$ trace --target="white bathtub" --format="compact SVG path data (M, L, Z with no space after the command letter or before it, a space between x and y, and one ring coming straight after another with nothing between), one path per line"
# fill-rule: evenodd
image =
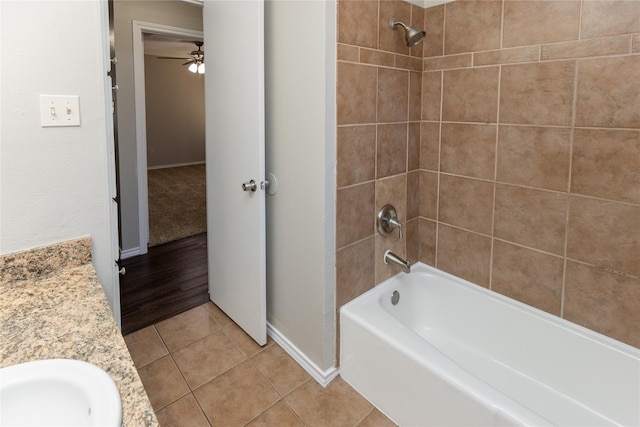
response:
M531 426L554 425L569 426L640 425L640 350L422 264L413 265L411 274L401 273L342 307L340 313L340 371L342 378L400 426L487 426L524 425ZM392 305L391 298L396 289L400 295L398 305Z

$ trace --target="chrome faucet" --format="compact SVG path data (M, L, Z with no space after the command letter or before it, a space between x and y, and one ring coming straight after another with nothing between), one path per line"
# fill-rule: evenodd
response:
M399 239L403 239L402 223L398 219L397 213L395 209L392 205L387 204L381 208L378 214L377 219L377 226L378 232L382 235L386 235L390 234L396 227L399 231Z
M410 273L411 265L410 263L391 251L392 250L387 250L384 254L383 260L385 264L391 264L396 266L400 268L404 273Z

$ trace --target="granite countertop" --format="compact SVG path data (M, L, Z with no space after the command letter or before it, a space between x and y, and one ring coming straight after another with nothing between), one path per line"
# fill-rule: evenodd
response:
M59 358L83 360L101 368L111 375L121 394L124 427L137 426L145 427L158 426L157 420L122 336L114 318L92 264L90 255L91 241L86 238L0 257L0 368L35 360Z

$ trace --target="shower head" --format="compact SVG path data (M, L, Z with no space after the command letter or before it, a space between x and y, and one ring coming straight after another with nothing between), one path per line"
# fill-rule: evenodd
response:
M390 25L393 30L396 25L401 25L405 29L406 35L406 43L408 47L412 47L417 45L419 43L424 39L426 35L425 31L419 30L409 26L404 23L400 21L397 21L393 18L390 19Z

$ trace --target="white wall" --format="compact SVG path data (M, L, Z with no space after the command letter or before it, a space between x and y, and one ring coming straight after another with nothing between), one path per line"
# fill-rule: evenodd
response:
M110 212L109 146L107 136L105 89L106 60L103 56L102 17L103 3L96 1L0 1L1 100L0 161L0 254L6 254L85 236L92 237L93 262L111 304L119 309L119 300L114 283L112 218ZM81 127L53 128L40 128L39 94L79 95Z
M278 193L267 197L267 275L268 321L300 349L323 371L333 367L335 362L335 246L334 242L335 148L335 1L294 1L272 0L265 3L266 157L266 170L278 177Z
M202 31L202 6L179 1L159 0L154 1L144 0L114 0L114 24L116 55L118 59L117 70L117 81L120 89L118 93L118 136L121 189L120 195L122 218L122 250L127 251L139 247L139 224L136 139L132 27L133 20Z

